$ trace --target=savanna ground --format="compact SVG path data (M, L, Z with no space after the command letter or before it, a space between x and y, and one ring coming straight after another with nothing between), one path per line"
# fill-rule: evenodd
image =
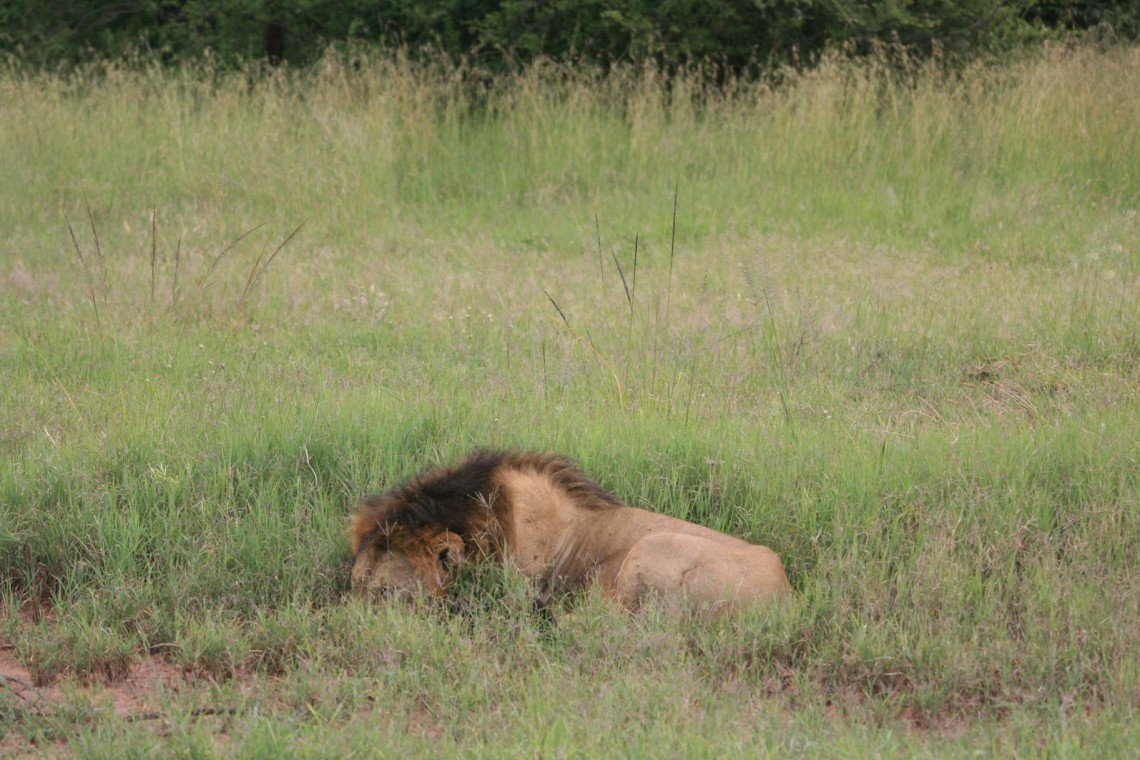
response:
M607 78L546 64L480 89L468 69L330 59L305 74L99 67L69 77L4 69L0 84L0 753L100 756L336 756L414 753L543 756L1135 755L1140 749L1140 298L1140 49L1049 48L1016 61L951 70L903 61L824 62L816 71L710 90L697 70L668 82L652 70L618 70ZM796 598L730 619L708 622L658 608L630 617L592 593L556 609L553 624L532 615L526 583L509 573L469 574L449 604L419 609L363 605L347 595L346 518L356 498L477 446L566 452L622 498L771 545L785 557Z

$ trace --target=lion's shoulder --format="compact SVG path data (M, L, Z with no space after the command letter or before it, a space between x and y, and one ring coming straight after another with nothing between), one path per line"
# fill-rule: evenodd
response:
M505 455L499 467L500 471L530 472L548 480L551 485L565 493L575 506L590 509L605 509L624 505L617 497L599 485L579 468L573 461L563 456L537 453L518 453Z

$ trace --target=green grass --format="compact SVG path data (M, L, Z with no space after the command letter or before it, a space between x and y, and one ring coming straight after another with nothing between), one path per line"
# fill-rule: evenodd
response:
M835 60L772 85L738 83L713 91L696 71L667 83L654 70L616 70L610 77L544 64L479 91L474 72L395 61L333 61L297 74L138 71L111 64L70 78L6 69L0 84L0 606L0 652L20 661L50 704L22 698L14 682L0 683L0 750L105 756L432 753L487 755L1132 755L1138 750L1140 602L1140 215L1140 51L1049 48L1018 61L954 71ZM566 452L624 499L771 545L786 559L795 600L717 623L654 610L630 617L592 595L557 608L553 627L531 614L525 582L510 576L471 577L443 609L382 608L348 600L346 520L356 498L480 445ZM170 669L178 687L153 689L144 708L112 709L100 692L148 662Z

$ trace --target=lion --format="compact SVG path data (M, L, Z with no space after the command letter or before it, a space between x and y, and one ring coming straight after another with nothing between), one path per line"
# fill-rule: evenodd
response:
M355 558L350 579L355 593L368 598L430 596L446 596L455 570L468 560L508 563L539 584L545 601L557 593L577 590L596 580L605 594L635 612L649 597L717 610L734 608L785 595L791 591L780 557L770 549L679 519L629 506L593 481L568 459L543 454L477 451L457 466L436 468L385 494L364 499L351 521L349 536Z

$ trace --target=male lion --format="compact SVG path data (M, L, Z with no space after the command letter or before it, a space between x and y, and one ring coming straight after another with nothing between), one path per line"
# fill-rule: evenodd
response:
M477 452L457 466L436 468L385 494L364 500L352 519L349 533L355 558L352 574L353 590L364 596L408 595L420 591L437 597L446 594L453 570L466 560L509 562L551 593L575 589L596 578L606 592L635 610L650 595L716 609L739 606L791 591L780 559L774 551L679 519L627 506L595 483L569 461L558 456Z

